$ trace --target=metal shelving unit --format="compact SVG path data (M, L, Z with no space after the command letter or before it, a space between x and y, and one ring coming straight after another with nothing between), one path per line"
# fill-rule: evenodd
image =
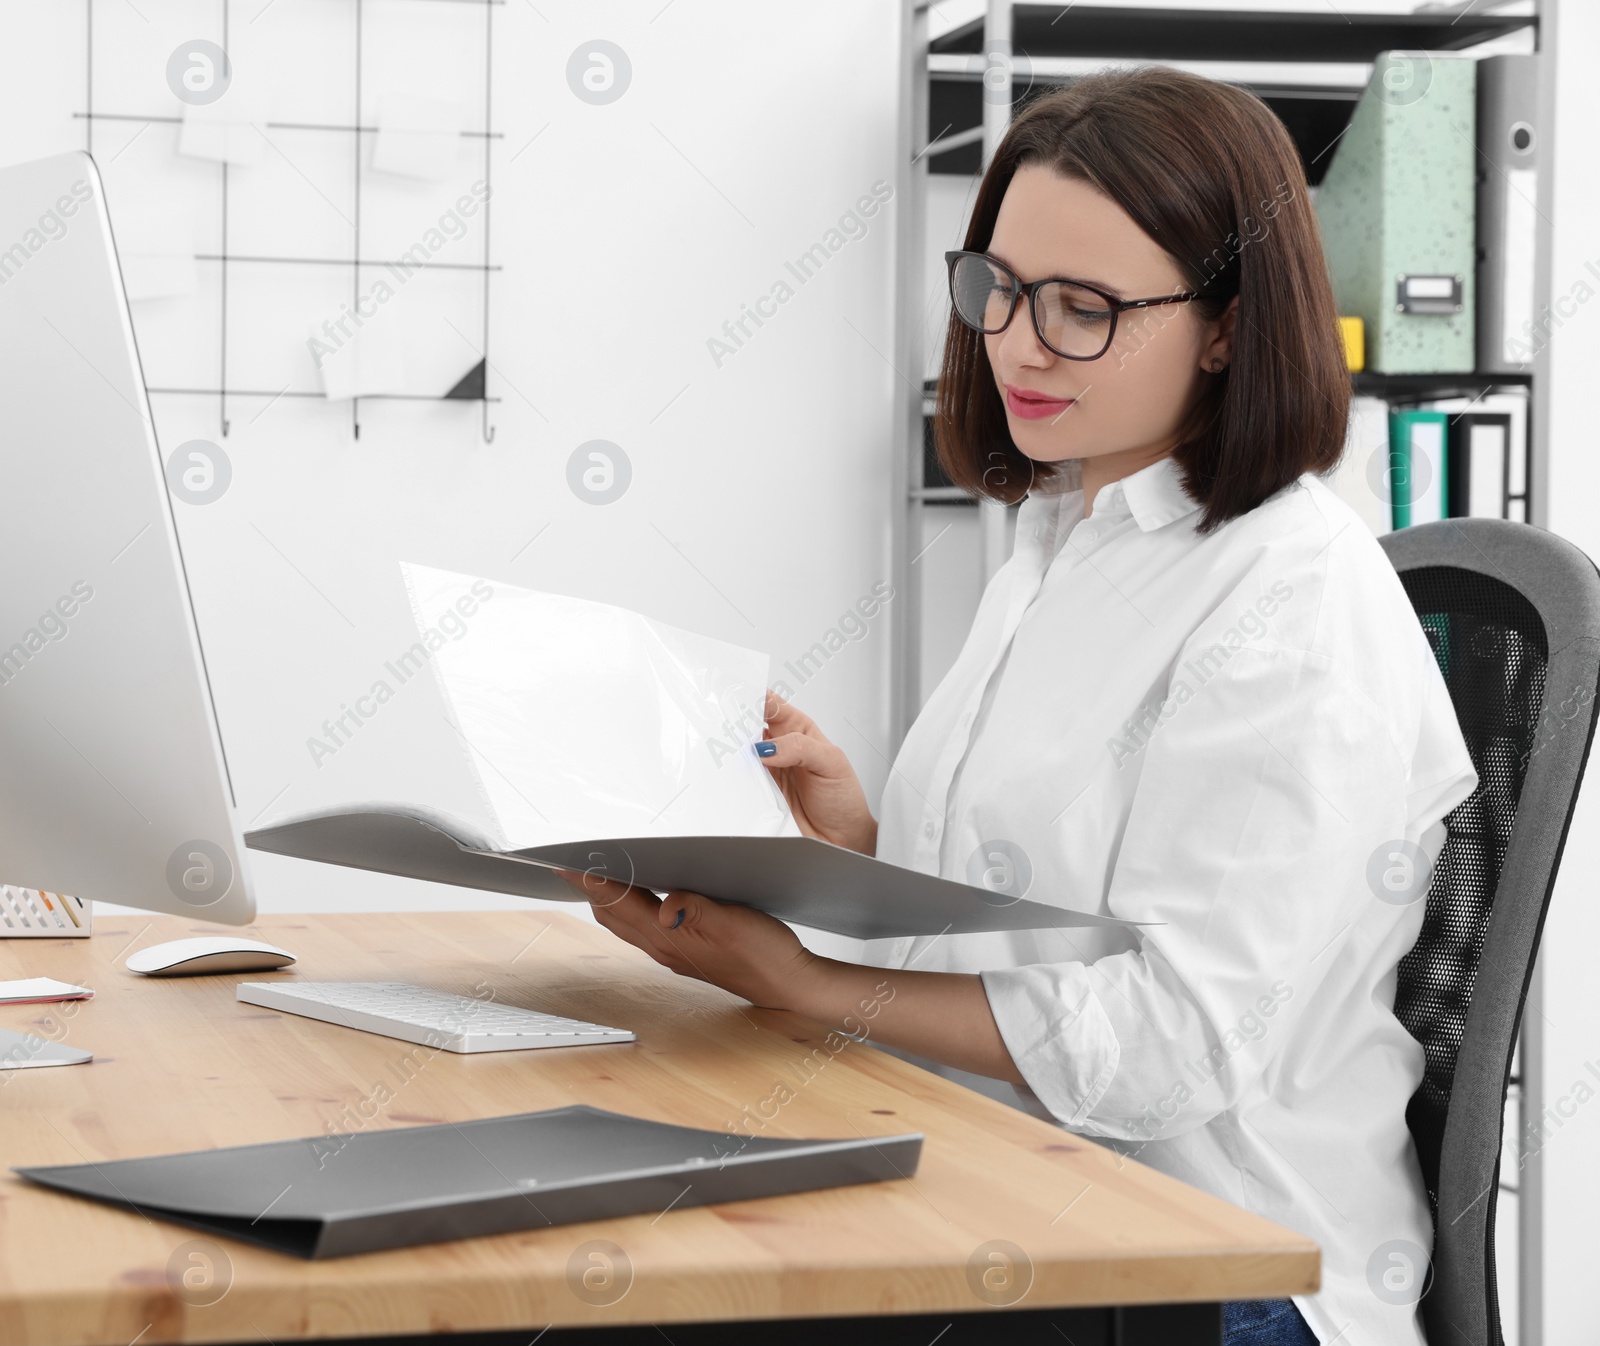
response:
M1328 165L1327 149L1347 125L1379 52L1387 50L1465 50L1527 29L1538 37L1540 0L1525 0L1510 14L1507 0L1470 0L1419 12L1348 13L1336 9L1272 12L1204 5L1151 9L1081 0L1071 6L989 0L983 16L929 40L928 0L905 0L897 284L896 367L925 370L922 288L929 174L977 175L988 162L1016 110L1039 92L1111 64L1167 63L1249 88L1275 110L1299 145L1310 185L1317 185ZM978 563L984 583L1005 559L1008 543L1006 508L974 499L942 478L932 452L929 429L935 386L931 379L904 396L895 423L891 570L897 595L891 627L891 731L896 749L927 695L921 675L924 600L916 562L923 544L924 509L978 506L981 523ZM1504 386L1528 389L1528 522L1542 525L1548 514L1547 387L1541 354L1531 375L1353 375L1353 390L1397 404L1479 394ZM1518 1346L1537 1346L1541 1339L1539 1275L1539 1164L1523 1165L1518 1189ZM1537 973L1510 1104L1541 1097L1537 1046ZM1549 294L1550 173L1540 178L1536 292ZM1011 78L1011 104L983 98L983 83ZM1007 68L1013 53L1026 61Z

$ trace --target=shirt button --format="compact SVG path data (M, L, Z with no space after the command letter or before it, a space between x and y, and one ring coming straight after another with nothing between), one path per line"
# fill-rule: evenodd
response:
M924 837L931 840L934 836L936 831L936 827L934 823L930 821L925 824L923 831Z

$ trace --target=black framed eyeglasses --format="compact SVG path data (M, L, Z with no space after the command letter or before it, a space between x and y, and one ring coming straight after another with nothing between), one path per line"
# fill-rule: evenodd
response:
M1122 301L1089 284L1066 278L1048 278L1025 283L1002 263L984 253L958 250L945 253L952 303L957 317L972 330L988 335L1004 331L1013 319L1019 301L1025 296L1036 332L1043 345L1062 358L1085 361L1100 358L1111 346L1120 313L1197 299L1198 292L1183 292L1165 296Z

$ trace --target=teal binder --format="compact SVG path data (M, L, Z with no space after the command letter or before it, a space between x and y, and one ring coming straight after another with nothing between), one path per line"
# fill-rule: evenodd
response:
M1476 60L1454 52L1386 52L1378 54L1373 73L1314 198L1338 312L1364 319L1367 369L1384 373L1465 373L1475 369Z
M1390 474L1392 521L1395 529L1448 518L1449 480L1448 446L1449 418L1446 412L1416 409L1392 411L1389 418L1390 436Z

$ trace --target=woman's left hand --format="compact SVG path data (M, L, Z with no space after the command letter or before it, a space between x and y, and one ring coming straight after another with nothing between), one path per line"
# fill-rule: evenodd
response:
M590 903L598 923L677 974L705 980L765 1008L788 1009L800 1001L802 984L813 975L818 961L787 926L772 916L743 906L720 903L691 891L672 891L664 902L648 890L589 873L559 871Z

